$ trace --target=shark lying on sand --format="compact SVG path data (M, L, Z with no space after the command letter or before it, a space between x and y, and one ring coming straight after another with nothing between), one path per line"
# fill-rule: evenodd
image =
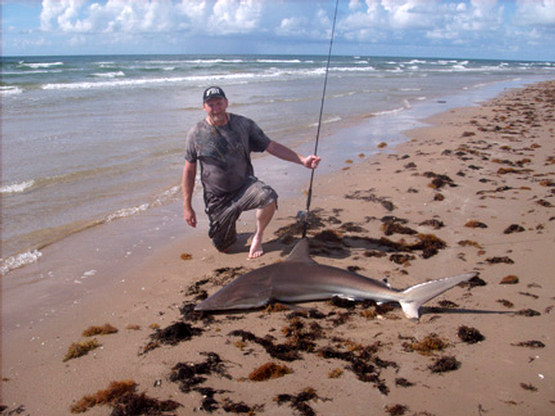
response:
M287 303L323 300L337 297L353 300L374 300L379 303L398 302L408 319L419 319L419 308L426 302L462 282L468 281L478 273L472 272L420 283L401 291L393 289L384 283L358 274L334 267L319 264L310 257L308 240L304 237L295 246L286 260L254 270L239 277L196 306L196 311L215 311L249 309L262 307L272 301L279 301Z

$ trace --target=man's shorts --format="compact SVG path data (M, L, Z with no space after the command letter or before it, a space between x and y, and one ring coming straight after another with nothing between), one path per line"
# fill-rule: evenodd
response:
M236 223L242 212L254 209L262 208L273 202L277 203L278 196L274 189L252 176L251 180L235 194L229 197L205 199L206 206L206 212L210 221L209 236L212 240L216 248L220 251L224 251L230 247L237 239Z

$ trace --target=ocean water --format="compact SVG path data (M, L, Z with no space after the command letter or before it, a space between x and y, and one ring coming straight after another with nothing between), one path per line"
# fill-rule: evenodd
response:
M114 222L147 215L150 211L164 207L166 215L181 216L180 183L186 131L205 115L201 107L201 93L209 85L220 85L227 93L231 111L253 118L272 139L308 152L316 132L327 57L318 56L173 56L144 56L93 56L3 57L1 63L1 94L2 164L0 189L2 224L1 274L41 260L44 248L56 244L77 233L89 233ZM477 60L334 56L331 61L323 119L322 140L327 169L332 170L351 145L370 153L378 141L399 139L401 131L412 127L416 119L444 109L444 104L465 105L491 97L504 88L555 77L555 63ZM351 136L352 143L337 144L331 139L349 125L363 126ZM266 174L275 178L283 174L283 165L268 166Z

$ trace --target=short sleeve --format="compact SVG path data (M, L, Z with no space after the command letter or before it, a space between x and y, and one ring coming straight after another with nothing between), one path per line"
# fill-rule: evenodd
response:
M192 163L196 163L198 158L198 154L196 146L196 133L198 129L195 125L188 133L186 138L185 151L185 158L188 162Z
M251 151L258 152L262 152L266 150L269 145L271 140L267 136L259 126L254 122L252 122L249 134L249 146Z

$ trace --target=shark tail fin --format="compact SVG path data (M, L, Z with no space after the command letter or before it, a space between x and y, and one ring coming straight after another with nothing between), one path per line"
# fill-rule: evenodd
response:
M472 272L429 281L412 286L401 292L403 298L399 302L407 318L412 319L419 319L419 310L422 305L431 299L439 295L462 282L469 280L478 274L476 272Z

